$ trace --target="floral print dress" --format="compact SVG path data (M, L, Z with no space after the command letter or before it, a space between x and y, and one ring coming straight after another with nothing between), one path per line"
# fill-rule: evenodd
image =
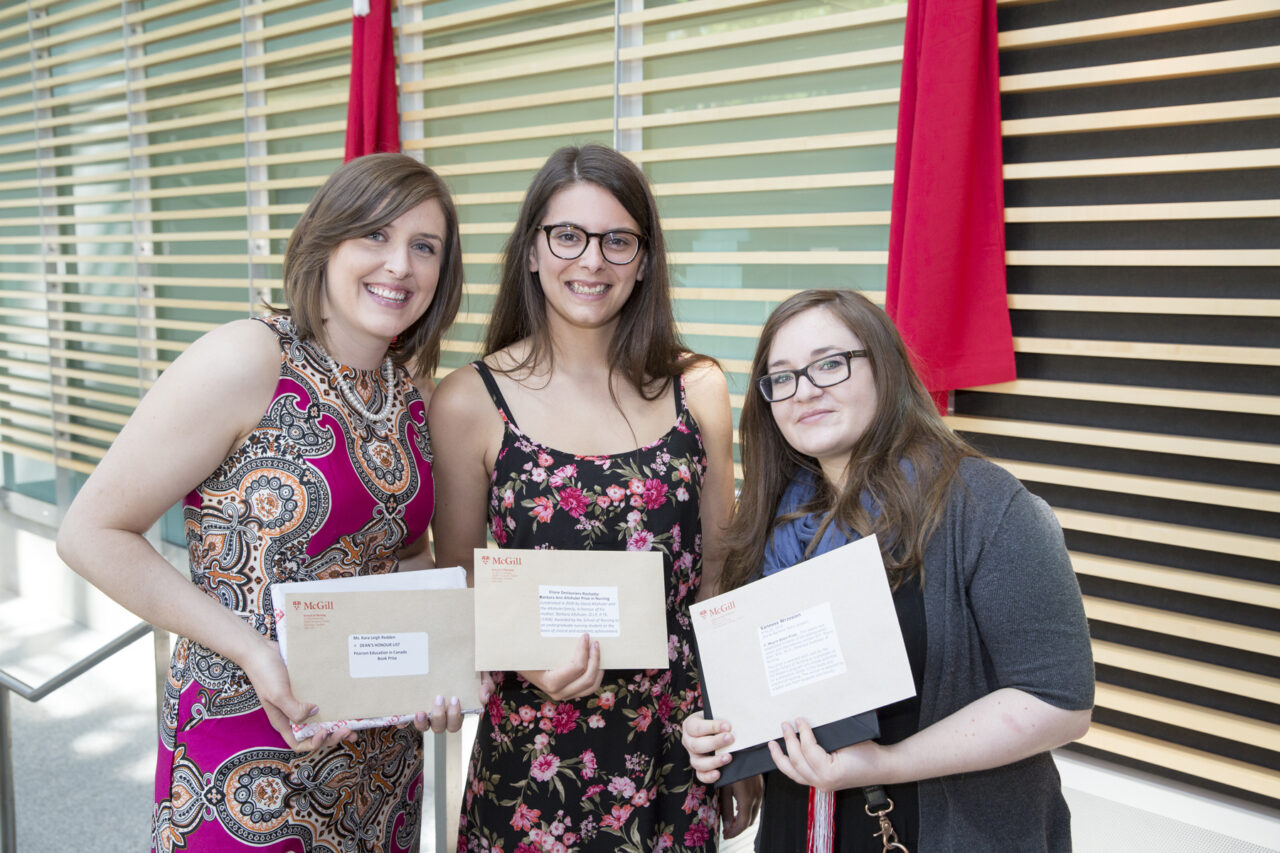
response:
M633 451L606 456L580 456L544 446L520 432L487 366L475 363L504 422L504 436L491 479L489 529L499 547L593 550L659 550L665 555L669 668L661 670L606 670L601 689L590 697L556 702L513 672L494 673L496 688L482 717L470 765L459 834L459 853L509 853L613 851L715 851L718 814L714 792L697 781L679 739L682 720L702 707L688 609L701 582L700 494L707 463L698 428L686 406L682 379L676 386L675 425L656 442Z

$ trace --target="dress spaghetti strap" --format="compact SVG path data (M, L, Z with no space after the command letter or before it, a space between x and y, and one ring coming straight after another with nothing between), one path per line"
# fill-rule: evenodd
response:
M494 378L490 369L483 361L478 360L471 363L479 374L495 406L503 416L506 422L517 429L519 428Z

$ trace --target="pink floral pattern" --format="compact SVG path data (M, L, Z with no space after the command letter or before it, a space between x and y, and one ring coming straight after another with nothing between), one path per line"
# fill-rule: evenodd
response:
M680 741L680 721L702 707L688 612L701 580L701 536L698 498L707 466L698 428L685 406L683 383L678 388L676 422L660 440L631 452L609 456L578 456L546 447L519 432L490 376L479 368L507 428L490 483L490 532L501 547L661 551L666 558L669 670L609 670L597 694L575 701L553 701L514 673L495 673L496 689L483 716L470 765L459 835L459 853L586 853L622 851L629 853L715 851L718 815L715 795L696 780Z

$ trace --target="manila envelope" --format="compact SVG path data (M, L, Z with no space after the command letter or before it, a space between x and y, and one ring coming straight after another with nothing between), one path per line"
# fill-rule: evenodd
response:
M664 562L661 552L592 551L505 549L476 549L474 563L476 617L475 664L479 670L543 670L558 667L568 662L584 632L600 643L601 667L612 669L665 669L669 666L664 580Z
M274 608L285 615L278 633L295 697L318 706L317 721L354 721L410 715L430 708L436 696L458 696L464 705L475 702L480 680L474 665L474 593L465 587L465 572L456 568L275 585L273 591Z
M739 751L781 737L781 722L803 718L815 727L840 721L915 695L914 682L875 536L866 537L719 596L696 603L691 610L706 694L716 716L733 724L734 742L727 751Z

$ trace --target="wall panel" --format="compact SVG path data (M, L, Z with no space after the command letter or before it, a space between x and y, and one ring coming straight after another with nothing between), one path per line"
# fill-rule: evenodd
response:
M998 458L1055 507L1061 519L1086 599L1098 664L1099 690L1094 727L1077 748L1276 805L1280 747L1270 735L1280 714L1280 456L1280 323L1276 308L1280 293L1280 174L1276 143L1280 128L1279 7L1269 3L1051 2L1005 6L1000 15L1010 302L1018 364L1018 381L959 393L952 424Z

